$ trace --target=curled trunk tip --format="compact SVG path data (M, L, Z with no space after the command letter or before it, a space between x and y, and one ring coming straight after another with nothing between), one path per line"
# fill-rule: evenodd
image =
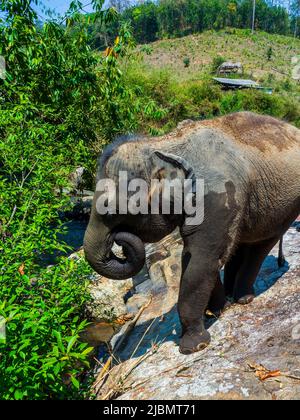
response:
M84 245L85 254L88 261L97 273L108 278L119 280L124 280L138 274L145 264L145 248L143 243L140 238L128 232L120 232L113 234L107 234L104 238L97 232L92 231L88 228L85 238ZM118 258L111 250L114 241L120 246L122 246L125 259Z

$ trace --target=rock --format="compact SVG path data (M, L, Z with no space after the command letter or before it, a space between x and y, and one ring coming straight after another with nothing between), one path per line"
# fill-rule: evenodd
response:
M83 167L78 167L70 174L69 178L72 188L75 191L82 191L84 186L84 174L86 171L87 170Z
M85 328L85 329L80 335L81 340L85 342L90 346L95 347L99 346L102 343L108 343L116 333L116 329L113 323L101 322L95 322Z
M128 299L128 300L126 304L127 312L129 314L136 314L142 306L146 304L149 300L149 297L137 294Z
M179 130L181 130L190 125L195 123L195 121L190 119L186 119L188 120L184 120L178 123L177 128Z
M243 67L241 63L239 62L233 63L235 62L225 62L219 66L218 71L217 69L218 74L224 74L239 73L243 73Z
M163 290L167 292L164 298L164 307L170 299L172 303L174 299L173 293L177 293L176 287L173 287L173 279L179 280L180 273L176 272L180 269L180 263L181 249L177 247L181 240L178 232L166 238L156 246L150 245L146 246L147 259L150 270L150 277L147 266L134 278L123 281L117 281L108 279L95 274L89 287L90 292L93 302L88 304L87 309L89 319L93 321L82 335L82 339L91 345L96 346L103 342L108 342L117 333L118 329L114 324L114 320L128 314L135 315L145 305L149 302L150 297L156 295ZM114 244L112 250L119 258L124 258L122 248ZM74 253L69 258L75 259L80 257L80 253ZM161 277L156 274L160 269ZM159 262L159 258L164 260Z
M299 309L300 295L300 236L294 225L285 236L284 246L287 262L284 268L278 269L277 260L277 249L273 250L264 263L256 283L257 298L247 306L233 305L217 320L212 320L208 325L212 338L212 344L203 351L186 357L178 352L178 346L180 327L176 306L179 280L181 247L180 240L175 240L172 246L169 238L156 246L148 246L147 264L150 274L146 289L140 289L139 297L151 292L152 301L142 314L126 341L125 345L114 355L123 362L114 367L107 381L101 388L98 395L99 400L112 389L116 392L110 396L121 400L134 399L175 400L212 399L271 400L300 399L300 313ZM279 371L278 376L264 380L259 379L260 372ZM159 262L159 255L163 256L163 260Z
M88 221L89 217L90 217L92 205L93 197L92 195L88 195L86 196L74 196L71 198L72 206L71 210L64 212L63 217L67 218L68 219L72 219L72 221L77 220L83 220Z
M146 250L146 264L149 270L153 264L158 261L162 261L165 258L169 257L171 254L173 249L178 249L182 244L182 240L180 235L179 230L175 230L172 234L169 235L159 242L155 244L147 244L145 248Z
M130 279L123 281L118 281L112 280L96 275L95 275L89 287L89 290L92 298L92 302L88 304L87 310L89 314L90 319L97 322L107 321L118 318L127 313L126 303L125 305L124 296L133 288L133 281Z
M173 234L169 235L157 244L153 244L146 246L146 256L147 254L146 262L149 274L152 284L152 292L155 294L165 289L169 293L173 288L177 289L180 280L181 268L182 240L178 231L176 230Z

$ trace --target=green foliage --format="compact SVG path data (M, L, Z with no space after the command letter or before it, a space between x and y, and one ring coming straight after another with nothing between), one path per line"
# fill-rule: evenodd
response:
M273 54L273 50L271 46L268 48L267 54L267 58L269 62L272 58Z
M84 261L65 260L58 265L43 271L38 278L31 278L26 274L18 273L16 264L2 271L0 276L1 286L1 293L0 314L6 321L6 343L0 343L0 399L47 399L51 398L60 399L84 398L89 394L88 383L85 379L86 372L89 368L89 355L93 349L80 342L80 334L88 323L82 319L82 307L89 298L87 293L86 282L90 269Z
M152 46L150 46L146 44L147 45L143 45L141 48L141 51L146 54L148 55L152 55L151 54L153 51L154 50L150 47Z
M300 108L299 103L290 98L286 95L280 95L276 94L270 95L261 91L255 90L241 90L243 91L229 92L221 99L220 106L220 113L225 114L232 112L241 111L245 110L263 114L271 115L275 117L283 119L299 126L300 120Z
M201 75L198 80L193 79L184 81L175 78L169 70L150 70L140 64L140 69L136 66L127 68L127 83L135 88L135 101L140 104L141 110L138 123L141 131L155 135L159 135L167 132L174 128L179 122L185 119L204 119L234 112L246 110L269 115L284 119L298 126L300 122L300 108L298 100L285 93L286 82L280 85L276 84L272 87L280 92L272 95L259 90L247 90L225 91L221 90L220 86L213 82L210 76ZM149 103L150 113L145 109ZM157 112L151 111L152 106ZM292 88L289 81L289 90Z
M98 135L107 140L112 140L118 134L134 130L136 127L136 121L135 116L138 111L133 100L133 91L125 82L124 74L120 69L118 63L118 58L130 58L130 51L134 45L131 35L130 27L125 23L120 29L119 36L116 38L112 47L108 47L105 52L105 60L100 62L97 70L98 74L99 95L97 103L97 112L94 117L96 118Z
M222 96L222 92L220 88L217 84L215 84L208 80L204 80L200 82L192 82L188 88L188 94L195 104L200 105L203 100L205 99L209 99L212 101L218 101L220 100Z
M186 68L190 66L190 58L188 57L184 57L183 62L185 68L186 66Z
M86 391L82 381L88 366L90 349L78 339L87 322L83 321L83 313L88 297L84 280L89 271L85 263L75 264L67 260L61 262L58 266L44 270L41 263L45 255L67 249L57 235L64 230L58 214L69 206L69 198L62 191L69 185L68 176L76 166L85 166L93 174L96 162L96 152L117 133L134 126L136 107L131 100L131 92L124 83L124 78L119 66L119 58L125 59L132 44L130 31L127 25L122 26L119 36L103 55L95 54L89 45L89 26L86 18L79 14L80 2L73 1L67 14L61 22L49 20L39 26L30 0L1 1L0 9L6 16L5 22L0 21L0 55L5 57L7 68L6 80L0 80L0 313L7 320L7 343L1 344L0 355L0 399L83 398ZM102 1L94 0L95 13L93 18L108 23L112 16L111 12L102 11Z
M216 56L215 58L214 56L211 66L211 73L214 74L216 73L219 68L226 60L224 57L220 56Z
M124 20L129 20L133 28L133 32L135 37L139 42L144 43L151 42L157 39L157 34L159 30L157 18L157 5L150 1L146 1L133 7L126 9L122 16Z
M158 39L171 38L179 37L208 30L217 30L224 29L229 26L235 28L251 28L252 22L252 10L253 4L252 0L167 0L139 2L139 3L126 9L121 16L123 20L129 20L133 28L133 34L136 40L140 43L152 42ZM266 0L256 0L256 29L267 32L288 35L294 33L298 34L297 25L299 18L299 7L293 11L290 15L285 7L276 5ZM96 24L96 28L92 26L92 31L94 35L94 39L103 39L102 47L105 45L105 39L110 38L117 30L116 24L110 24L101 27ZM101 46L98 41L98 45L101 49ZM252 31L249 31L249 37Z

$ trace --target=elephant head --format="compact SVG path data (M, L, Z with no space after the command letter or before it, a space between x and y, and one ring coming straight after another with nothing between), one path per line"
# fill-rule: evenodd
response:
M98 274L117 280L127 279L135 275L143 268L145 261L145 242L156 242L172 232L182 221L182 216L171 214L140 215L122 214L100 214L97 210L97 201L102 194L96 191L93 202L91 216L84 240L84 249L87 260ZM133 157L136 147L127 155L119 148L110 157L100 161L101 168L98 180L105 177L109 179L116 179L116 173L121 170L130 173L131 177L142 178L148 182L159 177L172 178L177 177L181 179L194 179L193 169L181 158L165 152L153 150L144 156L141 152ZM118 257L111 251L114 242L123 248L124 259ZM148 199L150 204L153 192L149 191Z

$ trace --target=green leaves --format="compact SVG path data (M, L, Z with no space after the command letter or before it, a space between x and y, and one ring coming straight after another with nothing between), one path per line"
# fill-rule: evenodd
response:
M87 325L84 316L85 304L89 298L86 280L91 271L86 263L62 260L55 267L43 268L45 256L67 250L59 235L64 230L59 214L68 208L71 199L61 191L69 186L68 176L76 166L84 166L94 171L95 155L92 147L97 138L97 126L108 117L112 118L105 108L111 97L119 98L119 92L125 96L126 92L122 86L117 63L107 63L105 58L93 53L88 44L88 25L79 13L80 1L73 2L67 17L69 25L61 25L56 21L48 21L41 25L36 26L36 15L31 6L36 2L24 0L0 1L0 9L6 13L6 22L0 22L0 53L6 60L8 74L5 80L0 81L0 314L6 321L6 342L0 342L0 399L84 398L88 391L85 377L92 349L80 341L80 335ZM109 14L101 10L102 1L95 1L96 13L99 19L109 19ZM129 34L125 33L117 54L122 54ZM98 78L109 88L103 96ZM99 119L99 109L105 110L105 116ZM101 64L106 68L102 73L97 69ZM112 123L107 120L105 132Z
M70 205L70 199L63 191L69 187L69 174L78 166L84 166L93 175L99 149L116 135L136 129L140 110L149 118L161 119L166 115L165 108L156 106L155 100L148 105L137 100L134 86L127 84L126 71L121 71L120 62L124 63L134 58L131 28L127 23L120 25L119 35L114 37L106 55L91 50L89 20L81 14L82 2L73 1L67 14L61 21L49 19L45 22L37 24L37 17L32 7L37 2L28 0L1 0L0 7L7 17L6 22L0 21L0 54L5 57L8 77L0 82L0 315L6 320L7 336L6 343L0 343L0 399L59 399L84 398L88 393L86 376L92 349L80 341L81 332L86 328L87 323L84 319L85 304L89 298L86 281L91 269L82 261L57 260L57 265L45 268L47 256L68 250L61 238L63 223L60 216ZM103 0L93 0L95 12L90 20L100 25L118 25L116 9L102 10Z
M31 287L25 285L19 286L18 281L6 276L0 276L1 292L0 316L4 317L6 321L7 336L6 343L0 343L0 379L1 399L33 399L56 398L62 399L75 398L83 398L88 391L87 384L82 384L83 375L89 367L89 356L93 349L80 341L80 333L85 329L87 322L81 319L82 306L89 298L87 292L85 279L90 273L90 269L84 261L74 262L67 260L61 262L59 266L50 268L41 274L36 285ZM3 300L4 294L15 295L12 299Z

